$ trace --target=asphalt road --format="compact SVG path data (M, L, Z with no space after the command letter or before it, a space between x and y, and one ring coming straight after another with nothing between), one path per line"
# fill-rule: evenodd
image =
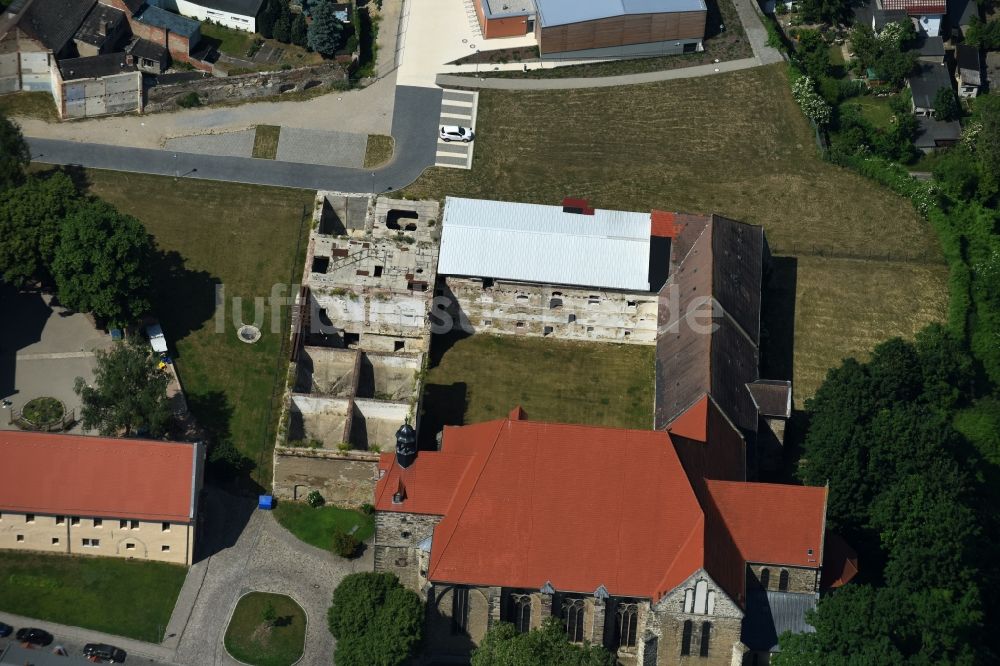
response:
M416 180L425 169L434 164L437 142L437 126L440 110L442 90L407 86L396 86L392 132L395 141L395 155L391 163L379 169L372 170L303 164L262 159L210 156L155 149L133 148L31 137L27 138L33 161L51 164L68 165L170 176L313 189L324 189L355 192L382 192L402 188Z

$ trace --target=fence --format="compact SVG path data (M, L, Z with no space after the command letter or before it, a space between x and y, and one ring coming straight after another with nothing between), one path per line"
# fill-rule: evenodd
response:
M24 417L22 411L12 409L9 413L9 425L15 425L22 430L42 432L59 432L69 430L75 423L75 410L66 412L64 408L63 414L57 421L53 421L47 424L36 424Z
M948 265L945 259L940 252L929 251L913 252L873 248L847 249L833 249L805 243L776 244L772 242L769 245L772 256L810 256L835 259L845 259L869 261L900 262Z

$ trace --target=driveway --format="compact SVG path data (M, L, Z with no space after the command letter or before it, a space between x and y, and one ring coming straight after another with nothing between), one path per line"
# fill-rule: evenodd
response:
M217 540L220 550L192 567L170 622L164 647L175 647L174 662L194 666L226 665L237 664L224 650L223 639L229 618L239 598L247 592L258 591L285 594L294 599L305 611L307 618L306 647L301 664L307 666L332 663L334 641L327 628L326 615L334 590L343 577L351 573L373 570L373 558L370 550L356 560L345 560L301 542L277 523L270 512L253 510L253 502L211 490L206 496L204 508L208 519L203 530L206 540ZM226 534L238 530L241 521L237 516L246 515L249 510L249 520L231 545L225 544Z

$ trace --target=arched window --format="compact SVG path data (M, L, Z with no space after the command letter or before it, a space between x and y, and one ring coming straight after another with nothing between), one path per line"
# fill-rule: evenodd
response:
M469 589L462 587L456 587L452 589L452 634L458 634L467 632L468 628L469 610Z
M696 584L695 589L695 595L694 612L697 614L706 614L707 596L707 581L703 580L699 580Z
M699 653L700 657L709 657L711 622L703 622L701 626L701 632L700 651Z
M690 655L690 651L693 628L693 624L690 620L684 621L681 648L681 656L686 656Z
M516 630L520 633L525 633L529 631L531 627L531 607L532 603L530 594L517 594L512 596L513 620Z
M693 613L694 605L694 591L691 587L685 590L684 607L684 613Z
M778 587L779 591L785 592L788 591L789 581L789 572L785 569L781 569L779 577L779 583Z
M770 572L768 568L763 568L760 573L760 583L764 590L768 590L769 584Z
M633 648L636 644L636 640L638 609L637 603L624 603L617 606L617 630L618 638L617 643L619 648Z
M714 615L715 605L716 599L716 595L715 591L709 591L708 595L707 610L707 614Z
M584 637L585 602L583 598L568 598L563 603L563 616L568 640L572 642L582 642Z

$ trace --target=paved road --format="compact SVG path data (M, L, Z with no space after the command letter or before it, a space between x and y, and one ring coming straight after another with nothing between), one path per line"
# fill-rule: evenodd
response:
M34 161L51 164L69 165L152 174L312 189L330 189L355 192L386 191L402 188L416 180L425 168L434 164L437 145L437 126L442 93L440 89L405 86L396 86L392 132L396 145L395 157L388 165L376 170L301 164L249 158L199 155L156 149L133 148L31 137L27 138Z

